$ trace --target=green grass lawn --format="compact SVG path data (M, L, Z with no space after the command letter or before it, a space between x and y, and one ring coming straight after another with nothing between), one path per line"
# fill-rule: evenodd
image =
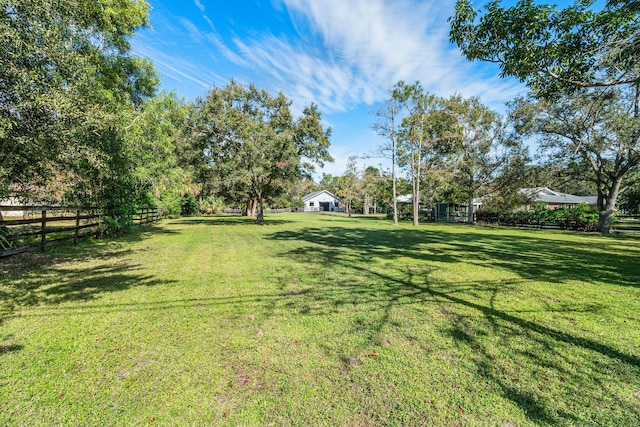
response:
M251 219L225 216L168 220L115 241L86 241L79 246L56 247L44 254L27 254L0 261L0 426L127 425L284 425L589 426L640 426L640 235L605 236L567 232L433 224L393 227L387 220L326 215L283 214L267 216L267 226L252 225Z

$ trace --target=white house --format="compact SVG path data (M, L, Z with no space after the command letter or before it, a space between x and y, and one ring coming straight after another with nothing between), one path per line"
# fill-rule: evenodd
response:
M342 211L341 202L339 198L328 191L324 190L316 191L308 194L303 197L303 201L305 205L304 210L306 212L326 211L331 212L331 211L340 212Z

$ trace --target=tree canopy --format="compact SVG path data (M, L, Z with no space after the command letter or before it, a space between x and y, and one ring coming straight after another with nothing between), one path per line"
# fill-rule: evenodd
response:
M448 165L451 172L453 186L462 193L467 205L468 222L473 224L473 198L489 194L489 186L503 172L510 162L522 156L524 150L517 140L508 138L502 118L494 111L482 104L477 97L466 99L459 96L453 96L447 102L448 113L455 118L455 127L452 131L455 135Z
M533 96L518 99L513 105L511 114L517 130L524 135L539 136L542 148L552 162L560 163L564 169L571 172L580 179L590 180L597 190L599 216L598 231L608 234L611 224L613 212L619 195L638 179L633 175L640 167L640 117L638 113L638 87L611 87L613 88L585 90L570 95L566 95L554 102L537 99Z
M105 190L112 195L107 177L124 174L131 169L126 160L123 130L138 107L154 93L158 80L151 63L131 54L128 38L138 29L147 25L148 3L140 0L99 1L77 0L58 1L46 0L3 0L0 12L0 91L0 182L43 186L53 176L58 182L66 180L75 184L82 183L76 194Z
M210 176L214 181L215 190L235 202L257 201L257 223L263 223L263 207L266 199L272 199L283 193L298 180L308 175L313 169L313 164L332 160L328 152L330 131L322 128L320 112L314 104L304 108L301 117L294 121L289 109L290 103L282 93L274 96L251 85L245 87L232 81L225 88L213 88L206 97L196 102L194 113L188 128L189 138L195 146L195 152L200 154L204 170L211 172Z
M595 0L576 0L573 5L560 10L554 5L538 4L531 0L519 0L513 6L505 7L497 0L486 4L484 13L479 13L469 0L458 0L455 7L455 14L450 20L451 26L450 37L468 59L499 63L502 77L513 76L525 83L538 94L549 97L584 87L609 86L640 83L640 1L608 0L599 11Z

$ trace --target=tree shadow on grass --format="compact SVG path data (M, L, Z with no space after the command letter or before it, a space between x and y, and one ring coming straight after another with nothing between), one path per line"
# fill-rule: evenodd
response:
M20 345L13 344L9 345L0 345L0 357L4 354L16 351L22 350L24 346Z
M27 253L18 255L0 265L0 269L5 278L0 285L0 323L6 318L11 316L13 312L22 308L37 306L57 306L62 303L73 301L90 301L98 298L100 294L122 291L133 287L144 286L154 286L168 282L142 272L142 266L129 262L128 257L133 251L130 246L131 241L145 238L144 234L148 232L148 228L143 227L136 233L115 241L99 242L81 247L58 247L57 250L44 253Z
M443 283L430 279L434 270L425 264L382 270L328 248L316 247L295 251L296 260L308 267L320 266L327 269L326 260L331 259L335 266L346 270L352 278L337 282L317 279L310 283L300 283L293 289L282 283L280 291L221 297L190 298L160 301L82 306L69 305L26 315L49 316L116 311L173 310L188 307L213 307L215 312L241 317L254 314L259 318L267 318L276 310L286 309L289 317L328 316L352 311L351 335L371 337L366 349L379 345L378 336L390 329L405 335L404 324L392 313L399 308L420 311L428 307L425 316L438 312L446 319L439 334L451 337L466 357L464 366L476 373L479 382L488 383L503 397L522 410L529 420L539 425L601 424L609 414L595 420L581 412L581 405L605 408L609 401L616 401L627 415L624 419L617 413L611 417L613 423L627 421L640 414L637 406L607 388L606 383L627 381L639 386L637 379L640 362L638 356L614 347L540 320L545 311L540 309L533 320L524 317L526 313L498 309L495 302L502 294L517 290L528 283L527 279L495 280L477 280L466 283ZM336 341L324 340L317 346L331 357L337 357L347 370L357 367L358 361ZM540 391L551 383L558 389L553 399ZM433 342L416 340L426 353L433 351ZM598 309L585 304L577 304L572 310L590 312ZM491 336L502 342L499 347L493 346ZM557 403L565 404L574 403L576 411ZM283 252L280 256L289 257L291 252Z
M184 218L170 222L173 225L181 225L185 224L194 225L211 225L215 226L224 225L255 225L257 226L255 218L238 216L205 216L201 217ZM264 226L276 225L280 225L292 222L293 221L278 219L270 219L266 216Z
M598 239L596 247L593 241L580 242L536 236L534 231L527 235L515 235L503 234L498 230L478 232L472 228L452 227L452 233L427 228L411 229L382 229L327 227L309 228L293 231L282 231L271 234L266 238L278 240L300 241L332 250L319 251L328 263L337 257L348 258L366 263L375 258L390 260L397 258L411 258L417 261L433 261L450 263L463 262L511 271L521 277L533 280L542 280L554 283L564 283L571 280L577 280L589 283L600 282L614 285L640 287L640 244L625 245L626 240L610 236L585 236ZM292 257L314 251L314 247L303 247L291 252Z
M161 234L176 234L180 233L155 224L151 224L133 228L130 233L118 239L109 240L95 239L82 239L77 247L70 243L49 247L45 253L36 252L25 253L0 260L0 273L4 279L0 283L0 325L17 311L31 307L50 307L60 311L60 305L67 302L87 302L97 299L101 294L119 292L134 287L160 285L168 282L143 273L140 265L133 264L127 259L133 252L130 244ZM0 354L22 350L22 344L0 344Z
M375 346L377 338L385 329L402 329L402 321L392 320L392 312L401 306L408 306L417 311L424 310L430 316L440 313L445 325L441 333L452 338L468 364L472 363L479 383L487 383L526 415L531 422L542 425L607 424L627 425L640 420L640 406L637 401L640 390L640 356L588 330L574 328L558 321L558 311L565 316L573 311L597 314L606 307L596 301L561 301L530 311L523 305L507 311L495 304L500 296L516 293L524 285L529 293L533 283L539 282L563 284L574 280L598 286L602 284L635 288L640 286L639 246L636 241L600 236L585 236L584 242L577 238L555 238L547 233L506 233L501 231L451 228L451 232L431 229L381 229L328 227L276 232L266 237L270 239L298 242L298 246L279 255L294 260L316 274L323 270L339 270L346 280L330 286L318 281L314 288L304 294L305 315L324 315L346 309L355 310L358 305L366 307L373 314L359 318L351 325L353 333L371 337L371 346ZM505 280L472 280L466 283L453 283L433 278L437 265L443 263L464 263L501 269L515 274L519 279ZM340 354L340 350L327 344L325 351L329 354ZM341 356L346 369L350 360ZM397 266L392 265L395 259L403 261Z

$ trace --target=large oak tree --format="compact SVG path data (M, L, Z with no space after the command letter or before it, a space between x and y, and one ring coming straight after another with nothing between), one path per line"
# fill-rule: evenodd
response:
M228 200L239 203L255 199L257 203L257 223L264 223L263 209L265 201L281 195L297 181L306 176L313 170L313 163L321 164L332 159L328 152L330 131L322 128L321 116L315 104L306 107L299 118L294 120L290 112L290 103L282 93L274 97L265 90L260 90L253 85L246 87L232 81L225 87L212 89L206 97L197 101L189 129L191 141L199 154L204 170L208 171L208 177L215 182L215 191L226 196Z
M513 105L511 115L518 131L527 136L538 136L542 147L549 156L551 161L560 164L566 170L572 171L578 178L592 182L597 190L599 218L597 229L603 233L609 233L618 196L639 178L633 173L640 170L640 93L637 87L620 87L587 90L564 96L553 102L538 99L532 96L518 99Z

